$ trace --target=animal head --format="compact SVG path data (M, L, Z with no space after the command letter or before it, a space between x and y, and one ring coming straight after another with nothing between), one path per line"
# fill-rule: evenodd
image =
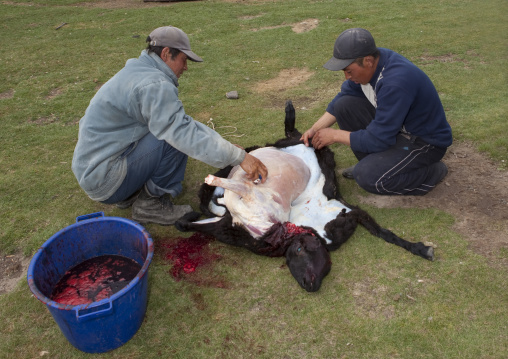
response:
M319 238L309 234L300 234L294 238L292 242L286 251L286 262L293 276L303 289L309 292L317 291L320 287L323 279L329 272L331 268L331 260L329 252Z

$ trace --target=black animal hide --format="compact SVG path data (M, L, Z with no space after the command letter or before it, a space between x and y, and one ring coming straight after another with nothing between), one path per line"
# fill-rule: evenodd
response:
M226 214L218 221L211 223L192 223L199 218L201 214L195 212L187 215L176 222L175 227L181 231L198 231L212 235L219 241L236 246L245 248L257 254L274 257L286 255L287 260L292 256L287 253L289 246L295 254L303 247L295 242L300 241L313 250L315 245L325 247L327 251L332 251L337 249L350 238L358 224L362 225L373 235L407 250L414 254L429 260L434 260L433 247L425 246L422 242L415 243L409 242L399 237L392 232L379 226L373 218L366 212L359 208L346 203L339 193L338 184L335 172L335 166L334 153L327 147L315 151L320 168L325 177L323 192L328 199L336 199L352 210L348 212L343 211L337 214L336 218L326 224L325 229L326 234L331 243L327 243L313 228L304 227L311 235L292 235L287 232L283 223L274 224L261 238L254 238L242 227L233 225L231 216L226 207ZM295 112L292 104L290 100L286 104L285 131L286 137L268 146L283 148L301 144L301 133L295 129ZM208 208L210 200L217 204L214 194L215 187L203 183L199 193L201 213L208 217L216 217ZM329 272L329 266L325 263L317 283L313 282L309 284L310 278L302 279L290 268L293 274L302 287L309 291L318 290L322 278ZM233 167L227 167L214 174L218 177L226 177ZM260 146L255 146L245 150L249 152ZM308 277L308 273L304 275L302 268L300 275ZM301 268L297 267L296 272ZM326 256L321 253L321 257Z

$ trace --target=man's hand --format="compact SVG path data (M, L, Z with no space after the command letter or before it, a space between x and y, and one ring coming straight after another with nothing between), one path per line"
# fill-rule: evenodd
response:
M312 144L314 148L318 148L315 143L315 135L320 131L324 129L328 129L330 127L336 122L336 118L332 114L325 112L312 127L305 132L301 137L300 140L303 140L305 146L309 147L309 139L313 138L312 139Z
M347 145L350 145L350 131L339 130L328 128L323 128L316 132L312 139L312 146L316 149L320 149L326 146L328 146L334 143L339 143Z
M310 139L315 135L316 131L315 131L311 128L304 132L305 133L301 136L300 140L303 140L306 147L307 146L308 148L309 144L309 139Z
M314 135L312 140L312 144L315 149L320 149L333 143L336 142L335 137L337 130L329 128L325 128L318 131Z
M259 179L259 176L261 176L261 183L265 182L268 175L268 171L265 165L257 158L253 156L247 153L243 161L240 165L242 169L246 172L248 179L252 181Z

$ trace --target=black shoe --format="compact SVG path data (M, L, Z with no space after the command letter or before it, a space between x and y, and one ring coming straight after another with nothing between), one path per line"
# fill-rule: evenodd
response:
M126 209L130 207L131 207L138 197L141 191L142 190L138 190L132 195L128 198L123 201L118 202L115 204L117 208L122 209Z
M145 187L139 195L133 205L132 214L132 219L140 223L154 223L162 225L172 225L180 218L186 214L193 211L191 206L187 205L174 205L169 198L163 196L159 197L155 197L149 194Z
M353 172L355 166L350 166L352 167L347 168L342 171L342 176L348 179L354 179Z
M448 173L448 169L446 165L441 161L431 165L432 177L433 178L429 181L432 185L436 185L442 181L446 176Z

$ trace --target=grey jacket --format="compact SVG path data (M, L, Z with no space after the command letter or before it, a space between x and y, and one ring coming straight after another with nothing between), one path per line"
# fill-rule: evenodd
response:
M245 156L245 151L225 140L215 131L203 124L194 120L185 113L182 102L178 98L178 79L169 67L154 53L148 54L144 49L138 59L129 59L124 68L103 85L92 99L79 125L79 135L72 162L72 169L80 185L92 200L101 201L108 199L119 188L127 173L127 158L122 155L128 147L150 132L158 139L167 141L171 146L193 158L218 168L240 164Z

